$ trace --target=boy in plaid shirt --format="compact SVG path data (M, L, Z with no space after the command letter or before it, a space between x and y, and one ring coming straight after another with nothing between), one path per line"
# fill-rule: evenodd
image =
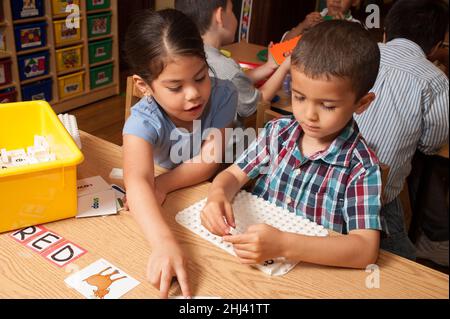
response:
M240 157L235 164L217 176L212 184L206 205L201 215L203 225L214 234L224 236L224 240L231 243L241 263L254 264L277 257L284 257L289 260L353 268L363 268L375 262L378 256L381 225L379 212L381 204L381 173L378 160L362 138L352 115L364 112L375 98L374 94L369 92L376 80L380 61L380 52L376 42L372 41L368 32L358 24L344 21L326 21L316 26L305 34L292 55L292 90L293 116L277 119L268 123L258 138ZM244 234L229 236L230 227L236 227L230 202L236 194L250 179L257 179L253 193L296 214L301 215L345 236L311 237L280 231L268 225L252 225Z

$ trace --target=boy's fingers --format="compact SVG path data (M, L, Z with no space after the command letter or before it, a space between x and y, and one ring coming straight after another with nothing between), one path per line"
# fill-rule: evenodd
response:
M224 236L223 239L225 241L234 244L242 244L249 243L249 239L248 235L244 234L238 234L240 235Z
M251 252L250 252L243 250L234 249L235 252L238 257L244 259L255 260L256 258L257 257L255 253Z
M235 222L234 216L231 204L229 203L225 203L225 215L227 223L234 228L236 227ZM229 231L229 229L226 230Z

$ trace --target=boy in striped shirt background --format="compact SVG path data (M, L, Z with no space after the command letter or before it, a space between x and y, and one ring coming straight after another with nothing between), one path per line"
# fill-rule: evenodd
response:
M232 244L241 263L255 264L271 258L284 257L290 260L345 267L362 268L377 261L381 226L379 211L381 204L381 174L378 160L363 140L353 117L354 113L363 113L375 98L374 94L369 92L376 80L379 67L380 53L377 45L361 25L344 21L325 21L306 32L292 55L292 80L293 116L270 121L258 138L240 157L235 164L217 176L212 184L206 205L201 215L202 223L208 230ZM256 179L253 193L294 213L305 217L346 236L311 237L280 231L267 225L253 225L243 234L228 237L231 227L236 227L230 202L235 195L250 179Z

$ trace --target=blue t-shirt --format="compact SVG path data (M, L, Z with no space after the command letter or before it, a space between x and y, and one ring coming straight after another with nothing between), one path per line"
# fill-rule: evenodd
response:
M194 128L192 133L182 128L177 128L175 125L155 100L149 97L142 98L136 105L131 108L131 114L125 124L123 131L123 135L133 135L141 138L145 140L153 146L154 162L160 166L167 169L172 169L187 160L192 158L200 153L202 138L206 136L208 128L215 128L220 129L229 126L235 118L238 96L235 86L229 81L212 78L212 86L210 99L200 119L202 122L194 122Z

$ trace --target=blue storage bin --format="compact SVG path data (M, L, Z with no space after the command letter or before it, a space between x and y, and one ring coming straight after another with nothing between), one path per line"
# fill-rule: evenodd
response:
M16 47L17 52L18 51L46 46L47 42L47 27L46 29L47 23L45 22L41 22L39 23L19 25L14 27Z
M49 103L52 99L52 80L50 79L40 81L36 82L26 85L22 86L22 101L45 100Z
M43 16L45 12L44 7L44 0L11 0L11 8L14 21L20 19L33 18Z
M49 61L50 55L48 51L44 51L25 56L21 56L18 58L19 74L21 80L25 80L40 76L47 75L49 72Z

